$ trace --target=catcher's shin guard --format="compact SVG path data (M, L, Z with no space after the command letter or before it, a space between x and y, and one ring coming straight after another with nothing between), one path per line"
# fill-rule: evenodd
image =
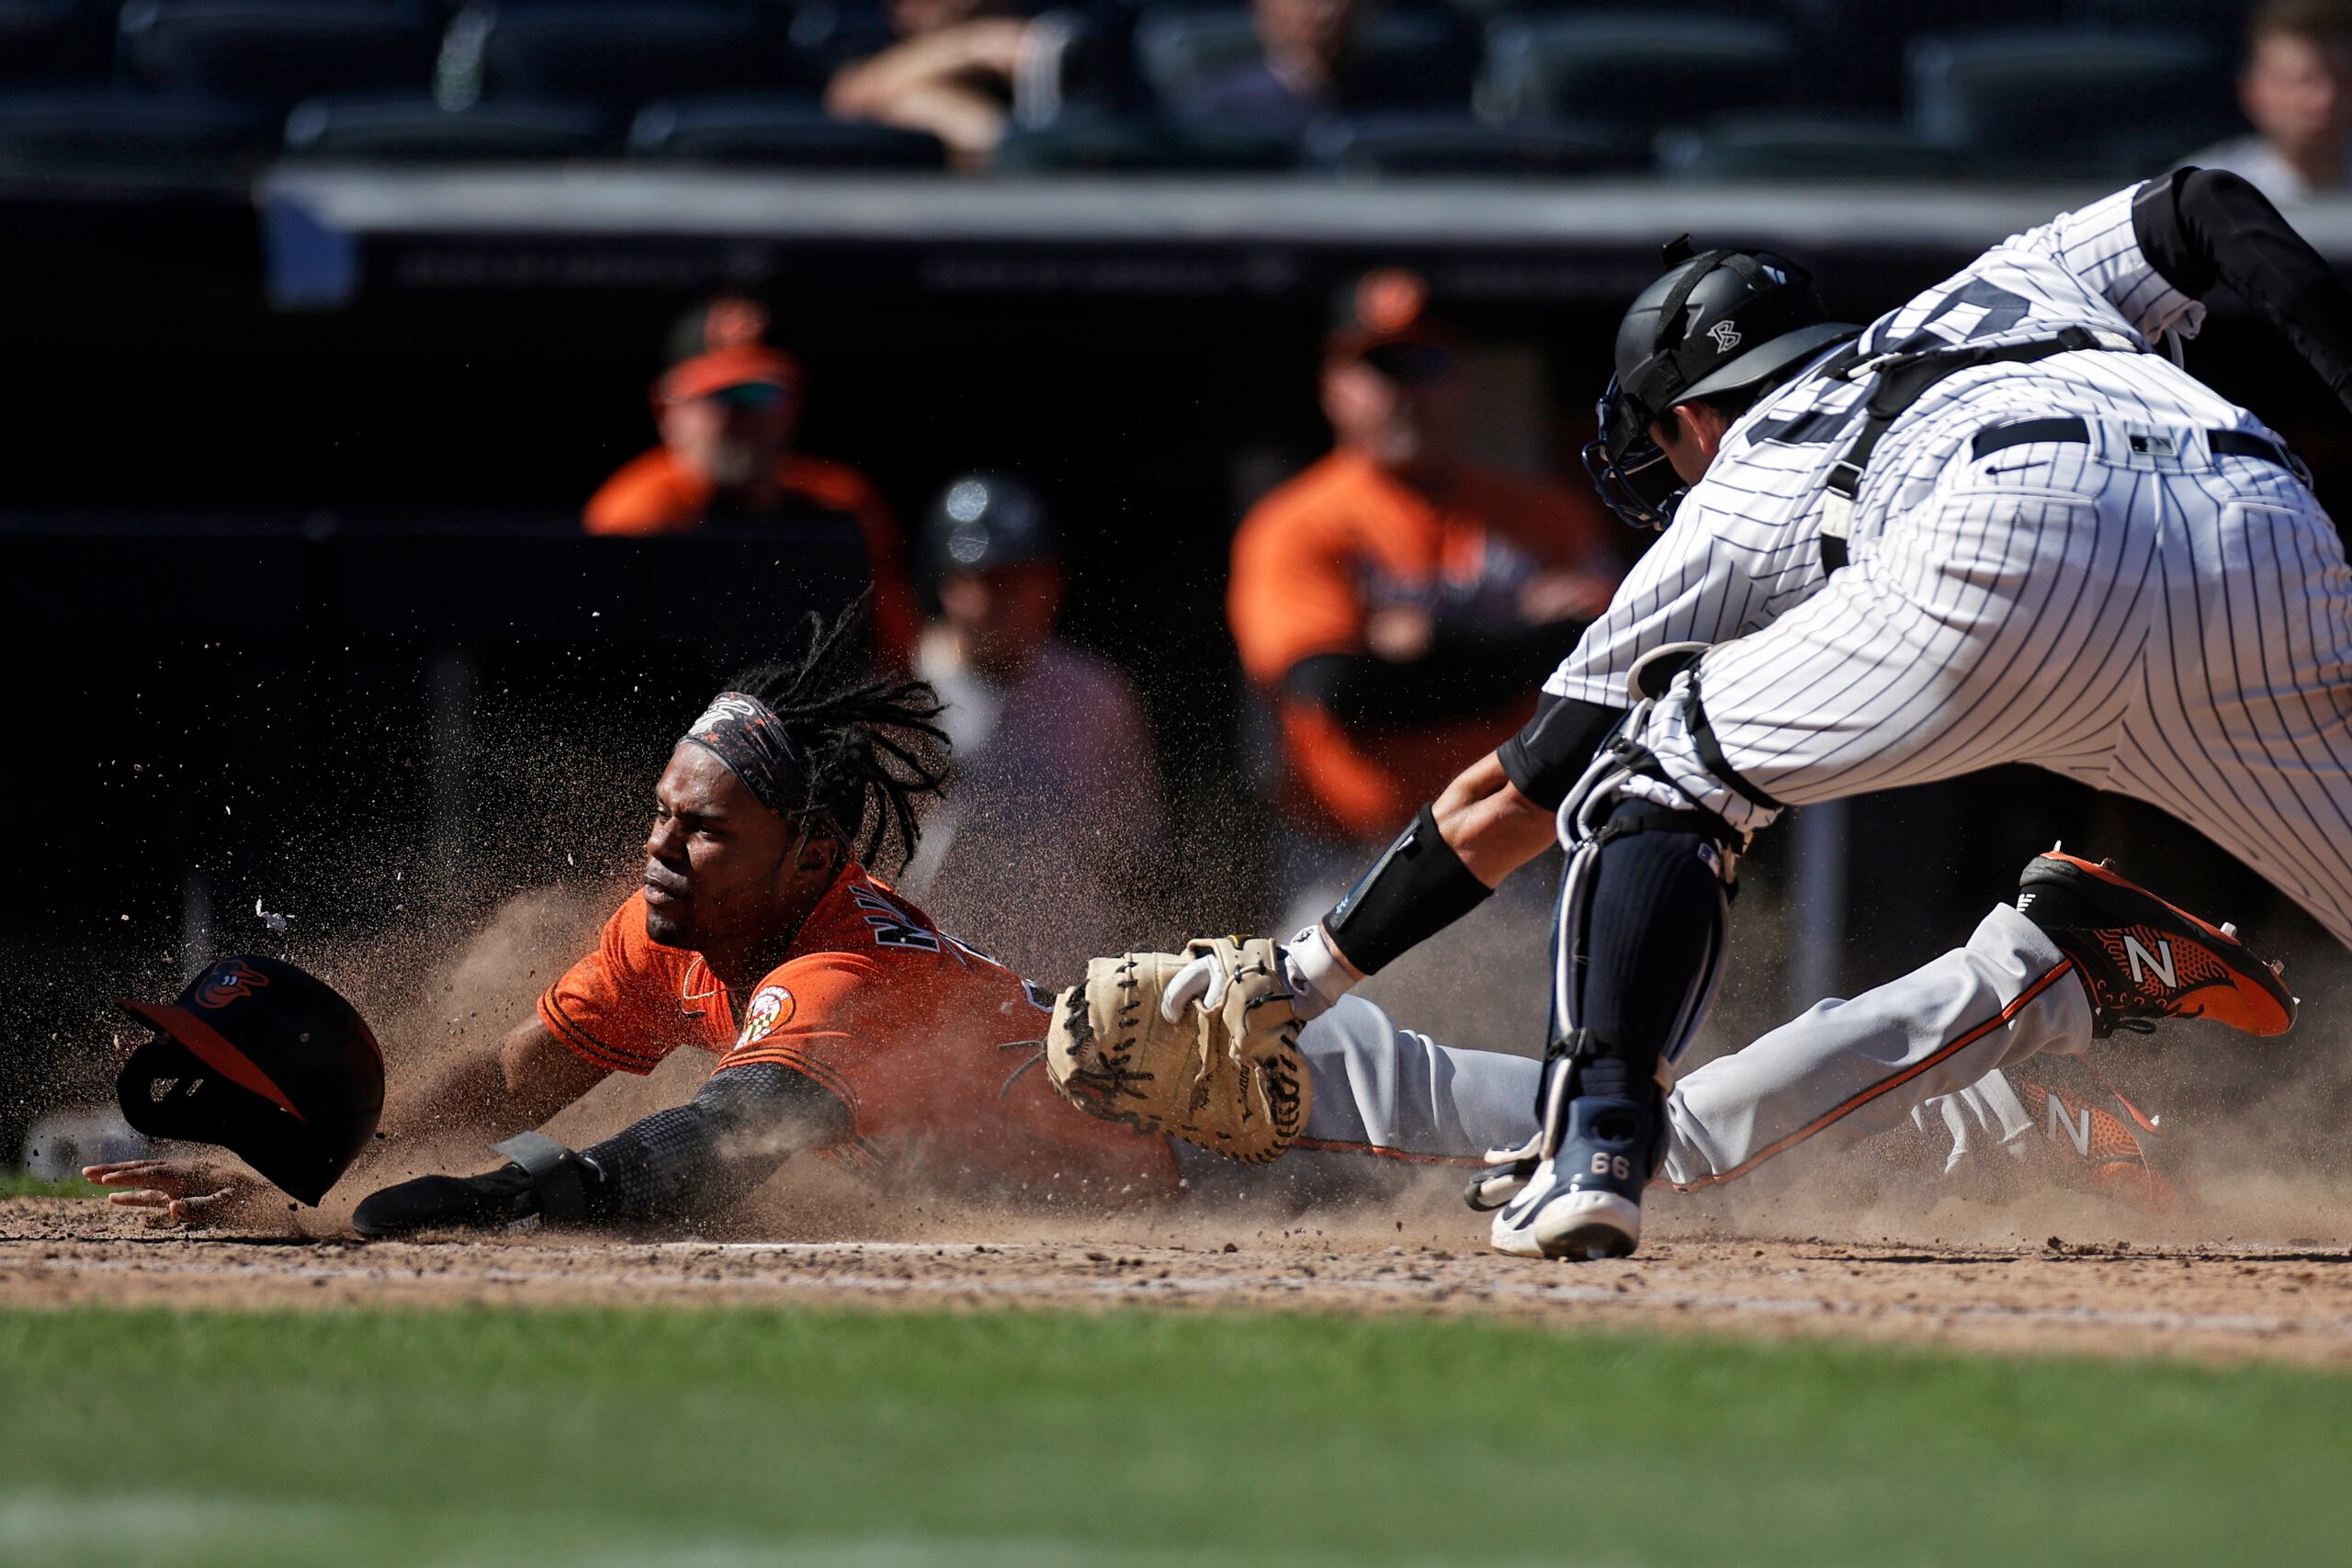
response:
M1492 1151L1493 1168L1466 1194L1474 1208L1500 1208L1492 1224L1491 1243L1505 1253L1577 1259L1625 1256L1639 1244L1642 1189L1664 1157L1664 1099L1671 1070L1709 1011L1721 971L1731 862L1726 834L1710 818L1632 801L1609 802L1598 790L1564 807L1561 819L1571 853L1554 924L1555 971L1550 1047L1539 1093L1536 1135L1521 1148ZM1596 829L1591 819L1602 810L1609 821Z

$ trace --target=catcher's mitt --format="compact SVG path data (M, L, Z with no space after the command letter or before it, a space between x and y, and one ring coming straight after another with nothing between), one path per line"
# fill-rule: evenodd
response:
M1059 994L1046 1041L1047 1069L1057 1089L1072 1103L1098 1116L1180 1137L1241 1162L1259 1163L1275 1158L1300 1134L1309 1108L1312 1086L1296 1042L1300 1022L1293 1010L1274 943L1211 937L1189 943L1184 953L1138 953L1091 960L1084 983ZM1204 991L1189 986L1171 1006L1164 1006L1171 980L1204 957L1217 961Z

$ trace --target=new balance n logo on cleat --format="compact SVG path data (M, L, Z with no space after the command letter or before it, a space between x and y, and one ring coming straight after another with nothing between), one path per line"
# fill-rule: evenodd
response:
M2054 851L2029 863L2015 907L2045 931L2078 971L2094 1007L2095 1032L2102 1037L2119 1030L2145 1032L2165 1018L2207 1018L2259 1036L2282 1034L2293 1022L2297 1003L2279 976L2278 966L2261 959L2239 939L2233 927L2211 925L2127 880L2106 863L2096 863Z

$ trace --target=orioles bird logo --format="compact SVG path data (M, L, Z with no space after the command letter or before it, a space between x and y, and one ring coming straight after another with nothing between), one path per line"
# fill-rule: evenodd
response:
M219 1010L238 998L248 995L270 984L267 976L254 970L241 960L232 960L206 978L198 989L196 998L197 1005L210 1010Z

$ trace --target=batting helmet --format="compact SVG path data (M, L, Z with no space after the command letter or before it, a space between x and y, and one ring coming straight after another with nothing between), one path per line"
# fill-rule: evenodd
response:
M1666 246L1662 258L1671 270L1638 295L1622 321L1616 340L1612 378L1599 404L1599 436L1584 449L1584 461L1605 502L1626 522L1647 529L1667 526L1685 488L1649 434L1650 426L1679 403L1755 391L1860 329L1826 319L1807 271L1774 253L1717 249L1693 254L1687 235Z
M977 472L959 477L944 489L924 516L920 552L927 581L933 589L946 574L1059 558L1053 531L1043 500L1030 485L1016 478L1001 473Z
M361 1015L332 987L288 962L267 957L238 954L211 964L168 1005L122 999L119 1004L159 1032L134 1050L117 1080L118 1100L131 1126L146 1134L223 1145L303 1204L316 1204L371 1140L384 1102L382 1052Z

